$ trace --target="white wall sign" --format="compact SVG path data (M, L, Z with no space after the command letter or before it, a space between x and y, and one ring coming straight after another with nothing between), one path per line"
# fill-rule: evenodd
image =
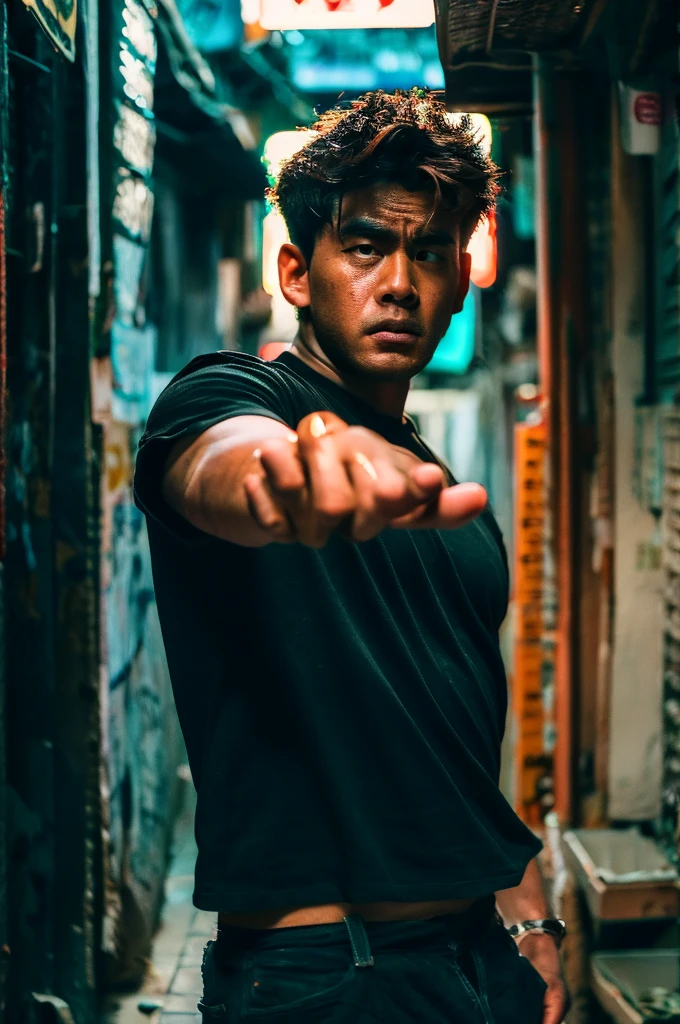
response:
M259 21L262 27L269 30L367 28L410 28L427 27L433 24L435 19L433 0L259 0ZM252 18L254 0L242 0L242 5L248 8L248 16Z
M658 152L660 145L662 114L662 98L659 92L648 90L639 90L619 82L621 141L624 151L631 155L652 155Z

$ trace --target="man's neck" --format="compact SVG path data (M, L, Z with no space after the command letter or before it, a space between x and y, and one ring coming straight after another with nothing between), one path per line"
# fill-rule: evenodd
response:
M315 339L305 339L300 331L294 341L290 352L314 370L368 403L381 413L402 420L410 382L387 382L362 379L342 373L332 364L321 350Z

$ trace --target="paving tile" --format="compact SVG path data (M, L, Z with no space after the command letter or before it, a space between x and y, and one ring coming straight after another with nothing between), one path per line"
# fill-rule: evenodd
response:
M179 956L188 937L196 909L191 904L183 903L177 904L166 904L163 911L161 924L154 938L152 959L173 955Z
M176 968L178 965L179 956L183 947L180 947L179 954L177 948L167 953L160 953L154 950L152 954L152 960L150 970L156 968L160 971Z
M179 901L166 901L163 907L161 918L161 924L158 934L169 929L173 929L179 933L182 929L188 930L189 925L193 922L196 911L192 904L190 899Z
M189 930L189 935L200 935L208 938L212 938L216 937L217 925L217 913L213 911L204 911L198 910Z
M187 940L182 950L181 961L181 966L190 966L193 964L202 964L203 953L208 941L207 937L203 935L191 935Z
M141 997L139 993L114 997L110 995L106 997L99 1020L99 1024L144 1024L145 1020L152 1024L159 1024L159 1016L157 1012L147 1017L139 1013L137 1005Z
M149 969L141 992L146 995L161 996L165 993L170 990L172 981L178 967L178 965L176 957L172 957L167 964L160 965L155 957Z
M190 993L200 995L203 989L202 976L200 966L188 966L186 967L181 967L177 970L173 979L170 991L173 993Z
M195 1014L197 1011L197 1004L200 998L200 994L192 993L168 993L163 998L163 1015L166 1013L176 1013Z
M196 1007L202 990L201 966L203 950L208 940L215 935L217 915L197 911L192 902L194 878L192 874L195 862L195 843L193 837L193 813L188 812L176 825L174 856L165 887L166 898L162 913L161 924L154 938L151 964L143 985L139 991L122 996L107 996L98 1024L142 1024L145 1020L153 1024L202 1024L202 1018ZM158 999L164 1005L148 1017L138 1011L138 1004L145 996Z

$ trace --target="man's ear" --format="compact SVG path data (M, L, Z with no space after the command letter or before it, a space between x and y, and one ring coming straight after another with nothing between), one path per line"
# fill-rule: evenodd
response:
M291 305L301 308L310 306L310 295L308 269L307 263L300 249L291 243L285 243L280 249L278 257L278 265L279 281L282 294Z
M461 312L465 298L468 292L470 283L471 263L471 255L466 251L461 253L460 260L460 266L458 287L454 298L453 315Z

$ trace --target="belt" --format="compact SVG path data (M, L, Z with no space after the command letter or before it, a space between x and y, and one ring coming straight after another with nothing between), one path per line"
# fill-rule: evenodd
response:
M216 954L238 955L259 949L312 946L337 946L349 942L355 967L368 967L373 965L373 951L412 946L432 946L447 945L451 942L474 942L502 923L495 909L495 897L492 895L478 901L465 911L426 919L391 921L364 921L359 914L350 914L339 923L295 926L272 929L256 929L219 925L217 933Z

